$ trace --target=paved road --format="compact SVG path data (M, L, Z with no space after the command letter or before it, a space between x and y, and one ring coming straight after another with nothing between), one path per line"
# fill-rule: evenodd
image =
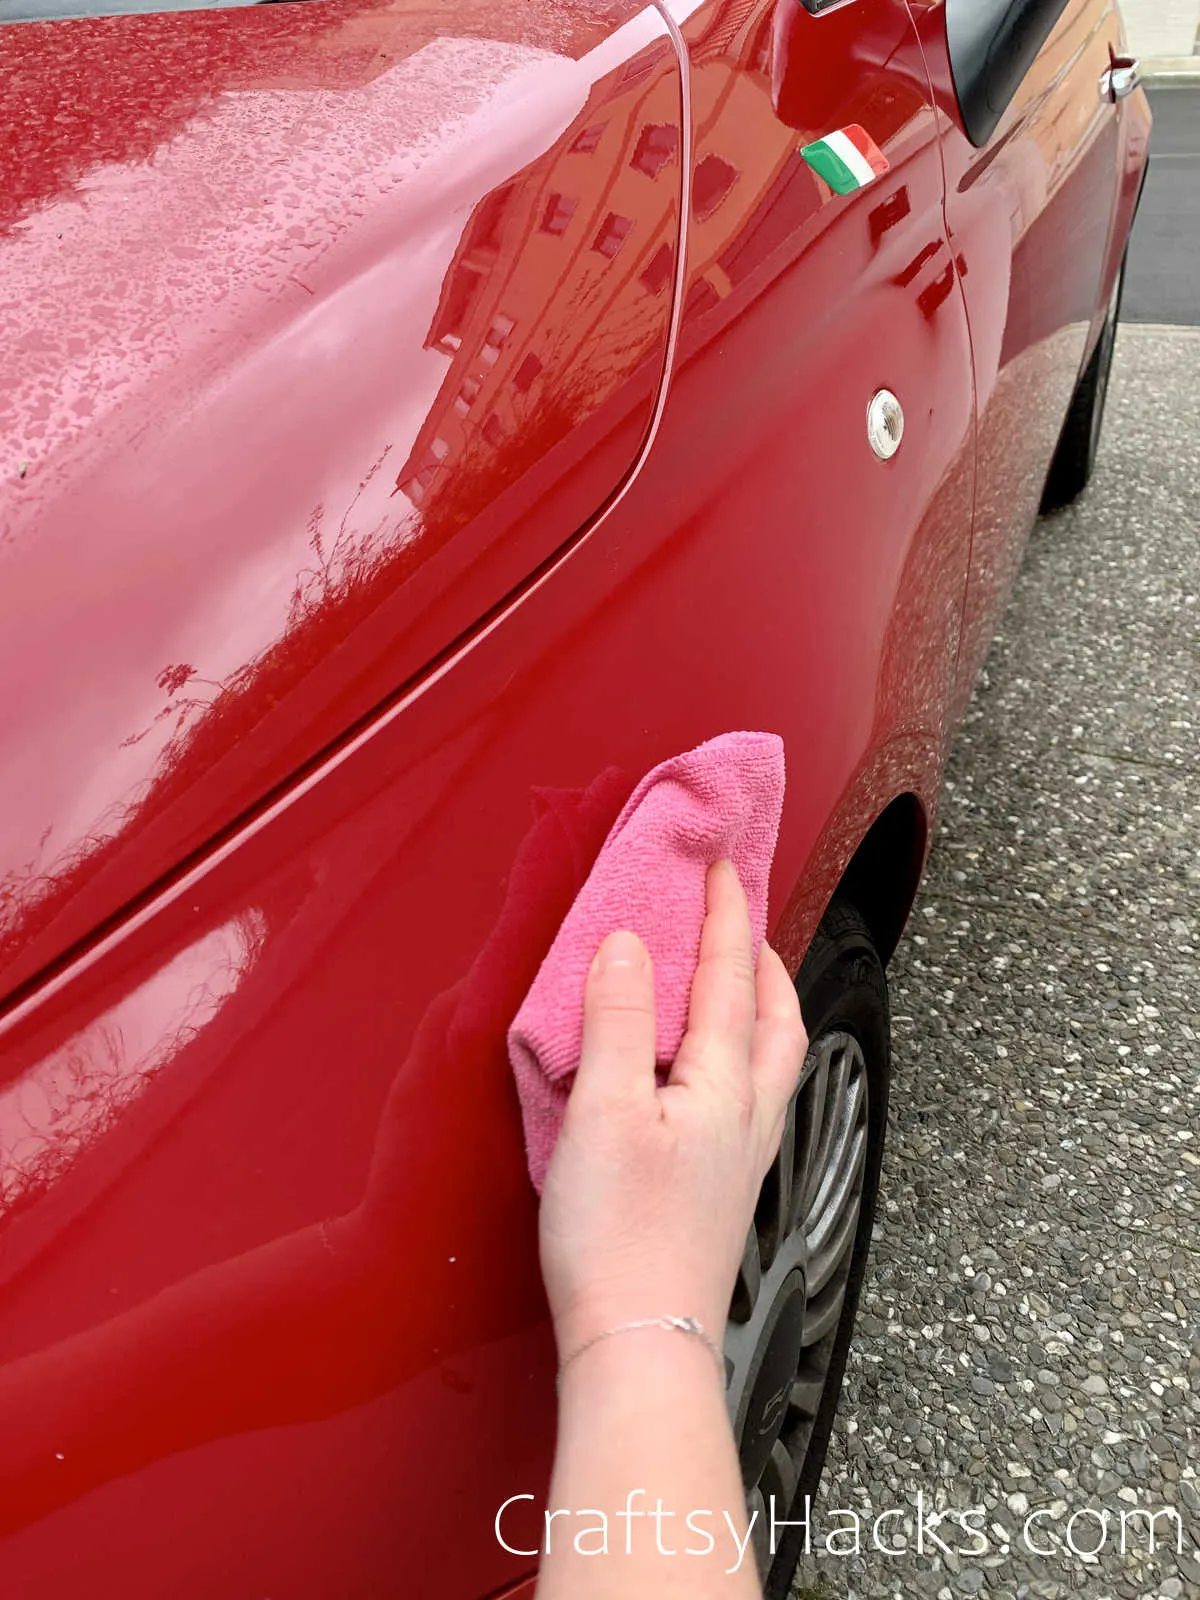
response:
M1159 57L1180 58L1193 53L1200 24L1200 0L1120 0L1120 9L1125 22L1130 50L1145 58Z
M1200 325L1200 88L1173 88L1150 91L1155 120L1150 171L1131 248L1123 311L1126 321Z
M909 1555L810 1560L798 1594L862 1597L991 1595L996 1600L1140 1600L1200 1597L1200 659L1200 330L1122 329L1098 477L1079 505L1040 523L951 760L940 828L917 908L891 973L896 1058L893 1108L874 1261L816 1525L827 1533L839 1506L873 1514L927 1503L986 1508L987 1555ZM1072 1537L1087 1551L1107 1510L1111 1545L1097 1564L1022 1548L1024 1518L1041 1507L1052 1511L1031 1534L1043 1549L1079 1510ZM1121 1557L1118 1516L1133 1506L1179 1509L1186 1554L1174 1554L1174 1524L1159 1521L1160 1551L1151 1559L1135 1519ZM969 1552L979 1546L943 1524L944 1542ZM883 1525L884 1543L901 1532L895 1519Z

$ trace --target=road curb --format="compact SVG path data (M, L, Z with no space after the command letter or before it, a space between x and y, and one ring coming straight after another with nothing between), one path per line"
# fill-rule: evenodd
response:
M1142 82L1149 88L1180 87L1200 85L1200 55L1142 59Z

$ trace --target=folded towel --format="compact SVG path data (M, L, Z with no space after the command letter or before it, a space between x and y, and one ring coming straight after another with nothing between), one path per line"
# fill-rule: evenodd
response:
M584 984L594 955L606 935L620 928L637 932L649 950L654 970L658 1063L665 1066L674 1059L684 1035L705 910L707 868L718 859L731 858L748 898L756 954L766 929L768 879L776 842L784 792L783 741L768 733L736 732L719 736L654 768L637 786L612 827L587 878L565 918L508 1033L509 1054L521 1102L530 1177L540 1194L581 1052Z

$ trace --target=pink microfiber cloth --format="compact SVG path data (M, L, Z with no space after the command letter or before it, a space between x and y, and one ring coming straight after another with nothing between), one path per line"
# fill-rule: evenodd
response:
M581 1052L583 991L590 964L603 939L618 928L636 932L648 947L654 967L658 1063L672 1062L684 1035L705 910L707 868L718 859L731 858L748 898L755 952L766 932L768 878L777 839L785 782L784 749L779 736L758 732L732 732L713 739L654 768L637 786L610 830L591 871L564 920L508 1033L508 1050L521 1101L529 1169L536 1191L541 1191Z

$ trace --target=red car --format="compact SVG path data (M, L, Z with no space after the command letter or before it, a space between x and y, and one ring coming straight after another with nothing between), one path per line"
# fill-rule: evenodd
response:
M807 1075L748 1244L726 1338L729 1396L751 1508L784 1507L815 1487L836 1404L875 1207L888 1087L887 965L910 910L933 829L946 750L1037 511L1080 490L1094 459L1150 116L1110 0L352 0L205 9L117 0L0 0L0 349L0 993L0 1587L6 1600L330 1600L530 1594L554 1429L554 1364L505 1030L630 788L657 761L731 728L783 735L790 780L771 892L771 936L796 973L813 1042ZM772 1548L757 1538L769 1595L786 1593L798 1534Z

